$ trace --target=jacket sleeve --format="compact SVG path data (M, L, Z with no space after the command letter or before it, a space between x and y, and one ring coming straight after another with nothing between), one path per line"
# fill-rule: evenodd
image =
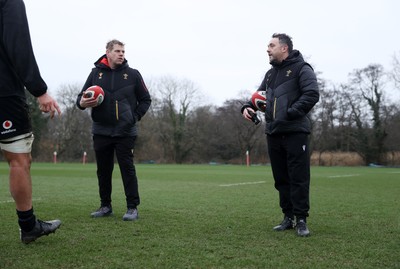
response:
M249 101L242 105L240 112L243 113L244 109L249 108L251 108L256 111L257 109L250 100ZM266 91L267 89L266 83L267 79L267 74L268 74L267 72L261 84L257 90L258 91Z
M137 120L138 122L143 117L148 110L151 104L151 97L143 79L139 71L135 70L137 72L136 81L135 85L136 85L135 91L137 103L137 105L134 113Z
M246 103L242 105L240 111L242 115L243 113L243 111L247 108L251 108L256 111L258 109L253 106L251 101L249 101L247 102Z
M3 24L4 24L2 40L7 55L11 64L11 67L29 92L37 98L47 92L47 86L40 74L39 69L34 54L32 46L24 2L21 0L14 0L12 1L6 1L6 2L3 8Z
M80 106L80 101L82 97L84 91L91 86L92 86L92 82L93 72L94 69L93 68L87 79L85 83L77 97L76 104L79 109L84 110L85 108Z
M308 65L304 65L299 74L299 85L300 95L294 103L290 107L287 112L289 119L293 120L304 116L310 112L310 111L319 100L319 92L317 79L315 74L312 68Z

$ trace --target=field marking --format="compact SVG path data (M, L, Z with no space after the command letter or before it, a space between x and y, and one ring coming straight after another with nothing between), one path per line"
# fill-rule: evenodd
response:
M14 203L14 200L11 199L9 200L0 201L0 204L10 203ZM39 201L43 199L40 198L36 198L32 199L32 201Z
M259 181L255 182L246 182L240 183L226 184L218 185L221 187L229 187L236 186L247 185L262 184L267 182L265 181Z
M328 176L328 178L336 178L351 177L360 176L360 174L350 174L346 175L338 175Z

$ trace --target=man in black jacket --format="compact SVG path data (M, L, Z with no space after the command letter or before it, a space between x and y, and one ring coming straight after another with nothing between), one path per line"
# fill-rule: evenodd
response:
M135 167L133 161L133 153L134 145L137 135L137 128L136 123L145 115L151 104L151 98L141 75L138 70L130 68L125 57L125 47L123 43L117 40L112 40L106 44L106 54L99 58L88 77L86 82L77 98L77 106L81 109L92 107L91 115L93 122L92 129L97 165L97 172L101 204L98 210L91 213L91 217L104 217L112 214L111 196L112 188L112 175L114 164L114 151L115 151L121 172L126 198L127 210L123 217L126 222L138 219L137 207L140 203L138 184ZM93 97L85 98L84 93L87 88L94 85L102 87L105 93L103 102L97 106L97 102Z
M319 93L316 75L310 65L305 62L300 52L294 49L291 37L285 34L274 34L268 46L267 51L272 68L267 72L260 86L258 91L266 91L266 109L265 113L267 141L272 170L275 182L275 188L279 191L280 205L285 219L273 229L279 231L295 228L298 236L308 236L310 233L305 220L309 215L310 158L309 153L309 135L311 131L311 124L308 114L313 107L319 100ZM250 102L242 107L242 114L246 119L251 120L251 116L256 110L255 106Z
M49 112L51 119L56 113L61 113L57 102L47 93L47 86L41 77L33 52L24 2L20 0L0 0L0 147L10 167L9 178L11 195L15 201L22 242L29 243L44 235L52 234L61 224L61 220L44 221L35 218L32 202L32 187L30 171L31 161L31 146L34 141L28 106L26 102L25 89L37 99L42 112Z

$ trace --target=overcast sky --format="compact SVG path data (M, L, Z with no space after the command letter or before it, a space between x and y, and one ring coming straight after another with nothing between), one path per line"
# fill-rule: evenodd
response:
M146 81L155 78L167 75L193 81L205 95L208 103L220 105L227 99L234 98L243 90L253 91L257 89L265 73L270 67L267 59L266 46L274 32L283 32L292 36L294 45L325 79L335 83L347 82L349 73L373 63L382 64L387 72L391 69L393 55L400 52L400 37L398 28L400 24L400 0L340 0L332 1L310 0L299 1L237 0L104 0L25 0L33 45L42 75L53 94L63 84L84 83L95 61L104 54L106 41L115 38L125 42L126 57L130 66L139 70Z

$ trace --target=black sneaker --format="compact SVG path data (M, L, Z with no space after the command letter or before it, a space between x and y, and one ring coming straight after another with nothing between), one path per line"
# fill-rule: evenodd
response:
M124 213L123 220L126 221L133 221L138 219L139 218L138 214L138 210L135 208L129 208L125 214Z
M27 244L34 241L38 238L45 235L49 235L50 233L54 233L60 226L61 225L61 221L60 220L56 220L46 221L37 220L35 226L32 231L28 232L23 232L25 231L20 230L20 235L21 241L26 244Z
M113 211L112 213L112 207L110 206L104 206L100 207L97 211L91 213L91 217L95 218L100 217L104 217L112 215Z
M302 237L306 237L310 235L310 232L308 228L307 229L306 221L303 219L299 219L296 224L296 229L297 235Z
M276 231L282 231L290 229L293 229L294 223L292 218L285 216L285 217L282 222L278 225L272 228Z

